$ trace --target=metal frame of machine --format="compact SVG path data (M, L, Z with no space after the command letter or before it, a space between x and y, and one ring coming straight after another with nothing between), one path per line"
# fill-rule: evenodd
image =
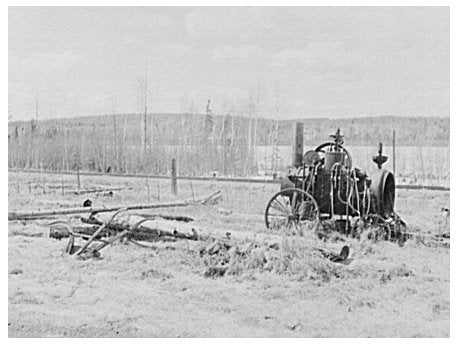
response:
M394 211L395 195L395 179L393 173L381 167L389 159L382 154L382 143L379 147L379 154L372 158L379 168L371 174L371 178L362 170L353 166L352 156L343 145L343 136L338 128L336 133L330 136L331 140L318 145L314 150L307 151L304 155L296 153L294 167L282 181L280 191L274 195L268 203L265 213L265 222L268 229L283 229L292 233L302 234L308 230L315 230L325 223L332 223L339 232L355 236L360 235L362 227L375 226L381 229L378 235L382 235L386 238L399 238L405 228L405 224ZM296 133L296 138L304 133L300 128ZM298 142L302 149L302 138Z

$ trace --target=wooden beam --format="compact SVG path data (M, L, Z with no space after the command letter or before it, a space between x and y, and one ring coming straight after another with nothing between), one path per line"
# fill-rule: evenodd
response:
M41 211L8 212L8 220L21 220L34 219L58 215L64 215L84 213L95 213L110 212L125 208L128 210L153 209L172 207L181 207L199 204L210 204L212 201L217 200L221 194L220 190L207 197L199 199L195 201L191 200L187 200L175 202L169 202L150 204L127 205L108 207L85 207L61 209L53 209Z

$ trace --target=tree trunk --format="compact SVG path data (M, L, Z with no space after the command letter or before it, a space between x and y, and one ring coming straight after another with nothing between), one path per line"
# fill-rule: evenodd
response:
M119 171L118 158L117 136L117 129L116 116L114 113L112 117L113 119L113 137L114 157L114 161L113 161L117 172Z

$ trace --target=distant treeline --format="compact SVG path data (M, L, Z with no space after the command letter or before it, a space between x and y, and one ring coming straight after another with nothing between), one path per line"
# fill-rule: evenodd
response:
M393 130L396 130L396 143L401 146L448 146L450 135L450 119L446 117L404 117L388 116L382 117L346 118L339 119L317 118L299 118L292 120L278 120L278 146L291 145L292 128L297 120L305 123L305 144L315 144L327 139L330 134L340 127L345 137L345 142L350 145L367 146L373 146L375 141L388 143L392 141ZM162 144L173 145L177 144L176 135L180 132L183 121L191 120L205 122L206 114L192 114L186 113L180 114L157 113L148 115L148 121L153 120L155 128L163 133ZM90 129L110 125L112 115L105 116L91 116L40 121L46 130L52 130L53 126L61 126ZM262 118L258 118L258 145L269 145L269 136L274 132L272 128L276 126L277 120ZM128 135L140 135L139 122L142 116L138 114L116 114L116 118L121 125L126 120ZM9 122L9 135L14 135L15 127L23 128L29 125L30 121L26 122ZM217 127L221 127L224 120L232 119L232 114L225 115L214 115L213 119ZM247 126L250 118L246 116L234 115L236 125Z
M339 126L344 135L345 144L352 146L375 146L381 141L390 147L395 129L397 146L449 146L450 126L449 118L434 118L376 117L341 119L301 118L294 120L276 120L230 113L226 115L148 113L150 114L123 114L37 121L23 121L9 122L9 166L19 168L38 168L75 170L80 169L104 171L165 173L169 171L171 157L177 158L180 175L202 175L216 172L226 175L246 176L257 173L256 151L259 146L273 146L269 165L274 173L278 166L278 151L275 147L292 145L294 123L299 120L305 123L305 146L313 146L326 140Z

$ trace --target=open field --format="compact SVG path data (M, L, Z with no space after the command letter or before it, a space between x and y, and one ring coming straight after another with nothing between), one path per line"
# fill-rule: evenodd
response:
M389 242L371 243L347 239L352 254L348 264L335 264L326 270L322 262L305 260L295 257L287 268L267 270L258 264L246 265L237 273L218 278L205 278L206 261L195 250L199 243L183 241L161 244L154 250L118 243L102 251L103 260L79 261L62 253L67 242L48 238L48 220L9 222L8 235L9 295L9 337L92 337L331 337L448 337L450 333L450 257L448 248L426 246L416 241L408 241L404 247ZM85 199L91 198L94 206L142 203L173 200L168 180L81 176L81 187L106 186L125 186L126 190L114 192L113 196L76 195L65 191L76 188L76 176L43 175L22 173L9 173L9 211L74 207L80 206ZM268 200L278 189L279 185L193 181L178 181L179 199L197 198L218 190L223 191L223 201L217 206L201 206L156 210L157 213L188 215L194 218L196 227L218 232L228 232L255 235L260 240L267 234L263 221L263 211ZM440 221L441 207L449 207L449 192L417 190L397 190L396 209L411 228L426 233L437 233ZM294 238L283 238L280 253L285 256L294 254ZM328 243L333 250L344 243ZM307 238L307 242L317 244L317 238ZM65 184L64 194L57 187ZM47 186L43 193L40 183ZM72 217L71 222L75 224L79 221Z

